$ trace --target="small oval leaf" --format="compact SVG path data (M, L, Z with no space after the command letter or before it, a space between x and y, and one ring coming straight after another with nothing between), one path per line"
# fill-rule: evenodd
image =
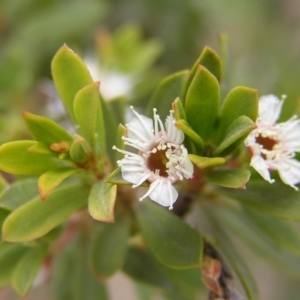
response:
M99 83L92 83L79 90L75 96L74 103L74 113L81 132L83 136L87 141L94 152L98 153L99 155L103 155L105 148L105 131L101 105L100 100L99 87Z
M38 190L37 179L28 178L22 180L16 181L7 187L4 192L0 195L0 207L2 207L8 210L12 211L29 201L33 198L37 196L38 196Z
M204 169L210 167L214 167L222 165L226 163L226 159L225 159L221 157L213 157L215 158L207 157L203 157L192 154L189 154L188 156L189 160L193 162L199 169Z
M178 269L197 267L201 265L203 245L202 239L197 231L196 231L180 219L164 209L149 201L146 201L137 207L136 211L138 220L141 230L150 249L155 257L163 264L171 268Z
M63 45L59 50L53 58L51 67L53 79L57 90L73 122L76 123L76 119L74 114L73 105L74 98L76 94L80 89L89 84L93 82L93 80L87 68L80 58L66 45Z
M13 211L5 221L2 228L3 240L14 242L27 242L38 238L44 235L57 226L70 216L73 213L80 209L86 204L89 190L85 187L77 184L63 187L54 191L54 192L49 195L47 201L43 202L37 197Z
M96 220L100 221L109 222L114 222L114 207L116 196L117 186L101 181L94 184L94 185L90 193L88 200L88 207L90 215Z
M201 136L204 141L210 140L212 136L211 134L214 129L215 122L219 112L220 92L220 87L218 82L216 78L203 66L199 66L195 75L191 83L187 92L185 104L186 117L188 122L197 134Z
M236 145L238 141L241 141L243 137L246 137L255 127L256 126L254 122L249 118L245 116L241 116L232 122L232 123L228 128L223 139L220 144L213 153L214 156L217 156L221 154L226 149L234 144Z
M246 185L250 178L251 174L249 170L240 168L242 169L224 169L216 170L213 172L207 175L207 178L214 184L229 188L238 189L245 189Z
M258 94L257 90L242 86L238 86L231 90L224 101L221 111L220 124L219 122L218 142L225 139L226 132L229 126L239 117L244 115L251 119L254 123L257 117L258 111Z
M62 128L56 123L52 120L45 117L29 113L30 112L24 112L23 115L26 125L35 140L46 144L50 144L55 143L61 141L71 141L72 137Z
M80 172L83 170L71 168L64 167L66 168L62 168L51 170L50 170L41 175L38 180L38 185L40 196L42 200L45 200L49 195L60 183L71 176Z
M48 155L40 154L26 151L37 142L33 141L27 141L16 141L7 143L0 146L0 169L5 172L18 175L33 175L40 174L51 169L58 167L58 162L52 157Z

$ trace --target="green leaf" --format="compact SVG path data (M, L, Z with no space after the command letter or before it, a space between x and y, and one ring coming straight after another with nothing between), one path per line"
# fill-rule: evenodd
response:
M181 120L176 121L175 126L184 132L199 148L201 150L203 150L204 146L202 138L196 133L184 119L179 119Z
M55 300L84 300L82 299L91 300L109 300L105 285L105 284L97 280L88 268L87 259L88 255L87 246L87 240L82 236L77 235L60 254L54 266L54 276L53 276L55 295Z
M221 66L221 61L219 57L216 52L209 47L207 46L205 46L197 62L197 65L201 65L205 67L211 73L216 77L219 82L221 78L222 69Z
M239 236L242 243L247 245L247 247L254 249L258 255L269 261L274 265L280 268L289 274L299 279L300 277L300 257L293 255L288 251L281 247L277 244L271 243L269 239L262 236L256 229L253 222L249 222L249 219L243 213L243 211L238 211L218 206L218 208L214 205L211 210L216 216L215 218L222 224L222 228L226 224L231 232L233 232L235 236Z
M1 269L0 276L0 287L2 287L9 284L11 279L11 277L18 262L25 250L25 249L22 245L18 244L2 244L0 248L0 271Z
M109 129L109 133L116 133L118 129L118 123L115 115L113 111L110 110L107 104L101 96L101 105L103 112L103 116L105 127L105 128ZM116 142L116 136L115 134L106 134L106 148L107 154L112 164L115 164L115 153L111 150L113 146Z
M47 201L43 202L37 197L13 211L5 221L2 229L4 241L19 242L27 242L38 238L44 235L57 226L70 216L73 213L82 208L86 204L88 195L88 189L77 184L75 185L69 185L58 189L49 195Z
M69 151L71 159L76 162L83 163L86 161L87 161L87 155L84 150L82 146L82 145L85 141L82 137L76 134L74 134L74 140L70 148L70 151Z
M174 112L174 116L176 120L185 119L186 119L186 115L185 113L184 106L181 100L177 97L172 104L172 108Z
M250 178L251 174L249 170L240 168L238 169L225 169L215 170L211 173L207 175L207 178L214 184L229 188L238 189L245 189L246 185Z
M238 201L243 204L261 212L267 214L280 218L290 220L300 221L300 193L294 190L290 187L280 182L276 182L272 184L266 182L261 180L251 180L247 185L247 190L235 190L223 189L219 191L225 194L231 198Z
M74 103L74 111L77 122L80 128L80 131L89 144L92 149L100 156L104 154L105 148L105 130L102 112L99 90L99 82L88 85L79 90L75 96Z
M135 280L141 282L168 290L174 290L177 288L168 275L166 267L162 265L149 253L142 249L129 248L126 260L123 269L124 272Z
M182 269L196 267L201 265L203 245L202 239L197 231L196 231L180 219L164 209L149 201L146 201L137 207L136 211L138 220L141 230L150 249L159 262L171 268L178 269Z
M38 180L38 185L40 196L42 200L45 200L54 189L63 181L73 175L82 172L82 171L83 170L65 167L63 168L62 168L50 170L41 175Z
M37 142L31 141L15 141L0 145L0 169L5 172L18 175L32 175L39 174L54 168L58 166L58 165L54 158L50 156L41 154L28 152L27 150Z
M12 275L11 283L13 287L19 295L23 296L23 297L27 295L34 281L46 254L47 247L34 247L27 250L25 254L21 258L15 268Z
M90 193L88 200L88 209L90 214L95 220L107 222L114 222L114 207L116 198L117 186L103 181L98 181L100 182L95 183Z
M254 227L256 227L258 233L262 235L263 238L274 244L274 248L279 245L283 247L297 255L300 255L300 238L298 232L292 228L291 224L288 224L287 222L274 217L269 216L259 212L248 209L245 209L246 214L252 222Z
M199 57L195 63L194 64L191 70L187 81L185 85L184 98L182 99L185 99L187 92L188 89L192 81L193 80L199 66L200 65L204 66L206 69L216 77L219 82L220 80L222 71L221 68L221 61L216 52L211 49L210 47L206 46L205 46Z
M172 105L172 103L176 98L181 96L183 91L183 87L188 75L188 71L184 70L186 71L181 71L171 75L163 79L155 91L150 101L148 108L147 115L153 115L153 108L156 108L162 120L163 120L169 115Z
M34 144L27 150L29 152L42 154L49 155L57 155L57 153L50 148L49 145L39 142L38 142Z
M64 104L73 122L76 123L76 120L73 109L73 102L76 94L80 89L89 84L93 82L93 80L87 68L79 57L66 45L63 45L59 50L53 58L51 67L53 79L58 93Z
M189 160L193 162L199 169L204 169L210 167L214 167L222 165L226 163L226 159L225 159L221 157L213 157L215 158L207 157L203 157L192 154L189 154L188 156Z
M125 259L127 248L127 242L129 235L129 220L125 218L116 221L116 223L110 224L99 224L100 229L97 233L92 243L89 256L92 269L98 278L102 280L110 277L123 266Z
M0 172L0 196L2 192L8 185L8 184L7 182L1 174Z
M24 112L23 115L26 125L35 140L46 144L50 144L62 141L71 141L72 137L62 128L56 123L50 119L45 117L29 113L30 112Z
M125 150L125 145L123 139L122 141L122 137L127 135L127 131L126 127L125 127L121 124L119 124L117 134L116 143L116 147L119 149ZM124 156L125 155L117 151L115 151L115 153L116 161L121 160Z
M240 86L231 90L227 96L221 109L221 114L219 127L218 138L218 142L224 139L229 126L240 116L246 116L250 118L254 123L257 117L258 111L258 94L257 90L246 87Z
M240 141L250 133L255 127L255 123L249 118L245 116L240 116L232 122L232 123L228 128L223 139L220 144L213 153L214 157L219 155L230 146L234 145L236 146L238 141Z
M215 123L218 116L219 111L220 93L220 89L219 84L216 78L203 66L199 66L195 75L191 83L187 92L185 104L185 108L186 116L188 122L197 134L201 136L204 141L211 139L212 131L213 133Z
M10 213L11 212L5 209L1 208L0 208L0 228L2 228L2 226L6 218L7 218ZM2 241L2 233L0 233L0 238Z
M25 179L17 181L16 181L7 187L7 188L0 196L0 207L2 207L8 210L12 211L19 207L38 195L39 194L37 181L36 179L28 178L29 179Z
M241 283L244 289L249 300L254 300L258 299L258 290L252 275L249 269L244 260L236 250L229 237L222 228L222 225L218 223L214 219L213 226L215 228L214 233L216 236L218 242L226 257L229 261L231 266L235 272Z

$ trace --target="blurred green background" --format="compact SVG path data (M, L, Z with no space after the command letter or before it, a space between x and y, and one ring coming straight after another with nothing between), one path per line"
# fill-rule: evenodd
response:
M105 70L100 77L110 72L129 76L133 82L130 93L126 95L128 100L139 103L148 100L155 85L160 79L172 72L191 67L204 46L208 45L224 56L228 58L224 81L224 89L228 90L237 85L243 85L257 88L261 95L270 93L287 96L282 119L286 119L297 112L300 90L300 2L295 0L131 0L3 0L0 3L0 143L26 137L21 113L24 109L36 113L51 114L55 118L61 118L60 108L56 106L49 108L49 102L54 101L56 96L51 87L51 60L57 50L65 43L83 58L88 56L96 58L94 64ZM267 300L298 299L299 283L267 265L263 260L248 264L254 266L253 270L261 290L262 299ZM228 42L228 48L220 47L220 37ZM11 294L2 299L13 299ZM35 299L34 293L27 299ZM249 260L253 259L249 250Z

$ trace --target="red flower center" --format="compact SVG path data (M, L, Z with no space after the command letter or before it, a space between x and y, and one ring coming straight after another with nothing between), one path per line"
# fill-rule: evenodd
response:
M153 153L150 154L147 161L147 165L150 170L154 172L159 171L159 175L163 177L168 177L167 169L166 164L167 164L169 160L166 155L166 153L167 149L163 150L157 150L157 152Z
M260 136L256 137L256 142L261 145L262 145L265 150L272 151L274 147L277 143L278 142L274 139L267 137L263 137L262 135L258 135ZM261 156L265 159L266 159L266 155L265 154L261 154Z

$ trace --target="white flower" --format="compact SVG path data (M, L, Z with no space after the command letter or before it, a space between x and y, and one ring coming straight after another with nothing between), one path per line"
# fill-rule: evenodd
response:
M164 206L169 206L169 210L173 208L173 204L178 197L178 193L174 187L173 184L184 179L192 178L193 174L193 165L187 157L188 154L186 149L182 144L184 137L184 133L175 126L175 120L171 111L169 116L166 118L165 127L154 109L154 125L152 119L139 114L131 107L135 117L126 125L127 129L127 137L123 137L125 144L137 149L139 153L134 153L118 149L114 145L113 149L117 150L126 155L123 159L117 162L121 169L123 179L129 182L133 183L133 188L140 186L146 180L151 183L148 191L139 199L141 201L148 196L154 201Z
M125 96L130 97L132 91L135 85L139 81L131 74L127 73L123 73L117 70L112 68L108 69L100 65L99 61L95 55L90 54L85 57L84 62L89 70L92 76L95 81L100 81L100 91L103 96L105 100L110 100L119 96Z
M270 178L270 170L278 170L281 180L286 184L297 190L299 189L294 185L300 182L300 162L294 159L295 153L300 151L300 120L294 116L288 121L280 123L276 123L282 109L283 99L279 99L273 95L268 95L260 98L259 103L259 115L256 123L256 127L245 140L245 144L249 149L252 156L250 165L266 180L272 184L275 180Z

